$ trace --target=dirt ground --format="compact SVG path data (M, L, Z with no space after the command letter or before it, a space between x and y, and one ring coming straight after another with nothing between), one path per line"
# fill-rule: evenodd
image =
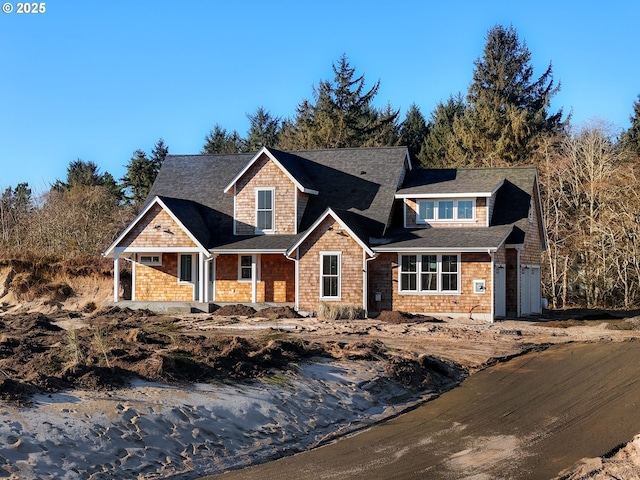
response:
M458 385L472 374L529 352L545 351L550 345L580 342L612 343L640 338L640 319L625 312L608 313L579 311L556 312L548 317L527 321L504 321L488 324L468 318L435 318L398 312L383 312L378 318L358 320L327 320L301 317L291 309L275 308L259 311L240 306L228 306L212 314L169 316L117 308L89 311L68 311L61 309L25 312L10 310L0 314L0 400L26 406L35 392L58 392L68 388L107 389L123 386L133 378L180 384L211 381L240 382L286 370L292 364L313 357L378 360L384 363L388 375L422 392L443 393ZM598 478L584 475L576 478Z

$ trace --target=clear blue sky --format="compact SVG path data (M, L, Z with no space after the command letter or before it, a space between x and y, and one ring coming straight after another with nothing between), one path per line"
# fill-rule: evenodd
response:
M437 2L393 0L253 1L235 0L149 1L101 0L46 0L44 14L16 14L17 2L12 1L13 13L0 13L0 188L27 182L36 193L45 192L56 179L65 179L67 165L78 158L93 162L119 180L135 149L149 151L161 136L173 153L199 153L209 130L217 123L244 136L248 128L247 114L262 106L274 116L291 117L301 100L312 97L312 86L333 76L331 65L345 52L358 73L364 73L369 87L378 79L382 82L375 104L401 108L401 119L414 101L427 118L438 102L458 92L465 94L471 80L474 60L481 56L487 31L496 24L512 25L529 48L537 76L552 62L555 81L560 81L563 89L554 99L553 108L572 112L574 126L596 117L612 123L616 129L628 129L633 104L640 92L640 4L635 0L605 2L549 0L531 2L479 0Z

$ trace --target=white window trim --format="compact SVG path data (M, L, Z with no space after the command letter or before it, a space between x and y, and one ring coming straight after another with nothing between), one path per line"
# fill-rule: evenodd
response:
M247 278L242 278L242 269L241 260L243 256L251 257L252 265L243 268L251 268L253 273L253 264L257 265L256 266L256 277L257 275L256 281L260 281L260 267L259 269L260 264L258 261L258 256L256 255L238 254L238 282L249 283L253 281L253 277Z
M442 198L438 199L416 199L416 224L441 223L448 223L457 222L464 223L466 222L471 223L476 221L476 198ZM439 205L440 201L445 202L453 202L453 218L449 219L448 218L442 219L438 219ZM472 201L472 218L458 218L458 202L463 201ZM424 219L420 217L420 204L423 202L434 202L434 219Z
M275 187L256 187L255 192L255 234L271 234L275 233L276 227L275 223L276 221L276 208ZM259 192L263 191L270 191L272 198L272 206L271 210L272 216L272 229L260 229L258 226L258 198Z
M423 252L421 253L407 252L405 253L398 253L398 276L397 280L398 286L398 293L402 295L461 295L462 266L460 253L443 253ZM435 255L437 259L437 290L421 290L422 263L421 258L424 255ZM442 256L451 256L457 257L457 286L456 290L442 290L442 275L449 272L442 272ZM415 273L416 277L416 290L402 290L402 256L416 256L417 270Z
M148 266L162 266L162 254L145 254L147 253L138 255L138 260L140 264ZM146 257L150 257L152 260L147 261L142 260ZM156 256L159 260L153 260L155 258Z
M178 284L183 285L193 285L196 283L195 274L196 269L194 267L196 261L198 261L194 258L194 254L182 253L178 253ZM182 256L191 256L191 265L192 273L191 271L192 280L190 281L181 280L182 268L182 264L181 260Z
M343 252L337 251L320 251L319 268L319 295L321 300L341 301L341 292L342 262L341 257ZM322 267L323 269L323 262L324 256L330 256L337 256L337 268L338 266L337 277L338 282L337 289L337 296L323 296L323 279L324 277Z

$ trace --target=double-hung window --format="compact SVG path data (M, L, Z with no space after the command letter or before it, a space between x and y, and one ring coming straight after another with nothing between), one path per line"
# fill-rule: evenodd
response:
M320 280L321 298L328 299L335 299L339 300L341 296L340 262L341 256L339 252L322 252L320 260L321 277Z
M455 221L465 221L474 220L475 216L475 200L471 199L446 200L442 199L438 200L418 200L417 204L416 223L420 224L442 221L446 222Z
M253 259L253 255L239 255L239 262L238 281L252 281L253 266L252 268Z
M435 255L437 254L408 254L399 256L400 278L400 282L399 289L401 293L453 293L459 291L459 272L460 264L459 255L455 254Z
M256 231L259 233L270 232L274 231L274 188L261 188L256 190Z

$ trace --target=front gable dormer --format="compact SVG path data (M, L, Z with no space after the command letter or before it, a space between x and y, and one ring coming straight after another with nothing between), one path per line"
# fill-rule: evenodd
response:
M304 171L303 160L292 155L263 147L238 173L225 188L224 192L234 194L234 235L277 234L298 234L299 222L310 195L317 195L318 191L313 188Z

